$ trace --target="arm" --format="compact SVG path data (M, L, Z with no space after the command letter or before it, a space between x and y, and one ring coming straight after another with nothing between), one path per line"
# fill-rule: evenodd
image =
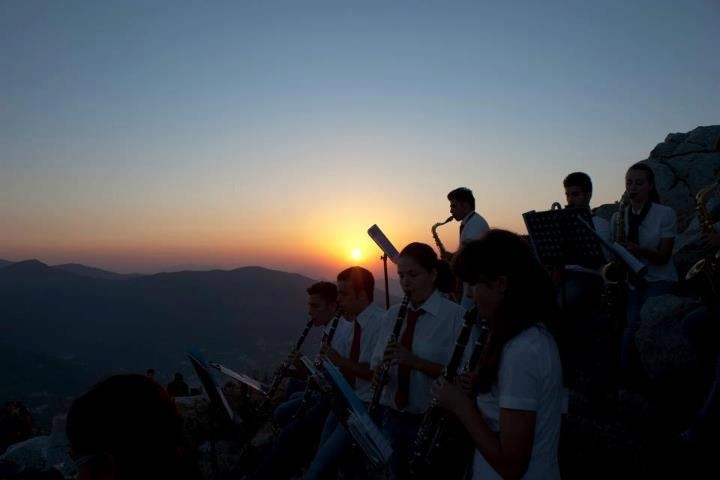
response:
M330 361L339 368L346 377L352 375L367 380L372 380L373 371L370 368L369 363L365 363L355 362L342 356L334 349L327 346L321 348L320 354L327 356Z
M504 478L514 479L522 477L526 471L530 461L534 440L536 413L532 411L500 408L500 422L501 428L499 433L494 432L488 427L473 401L457 386L439 379L432 391L442 407L455 414L468 432L474 444L489 464Z
M458 413L458 418L465 427L477 448L490 465L505 479L521 478L527 470L531 456L534 438L536 413L532 411L505 409L500 409L500 421L501 429L499 433L492 432L485 423L479 411L475 408L466 407Z
M645 258L652 263L657 264L666 264L670 259L674 244L674 238L664 238L660 240L657 248L653 249L651 248L641 247L633 244L635 251L635 255ZM632 254L634 251L630 250Z

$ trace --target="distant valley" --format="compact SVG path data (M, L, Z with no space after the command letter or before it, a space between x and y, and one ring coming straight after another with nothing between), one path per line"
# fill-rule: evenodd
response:
M189 271L148 275L123 275L77 264L50 266L36 260L19 262L0 261L0 379L0 401L33 396L74 395L100 377L115 372L143 372L148 368L155 368L162 383L169 381L175 371L184 372L192 385L198 385L185 355L189 348L198 347L205 351L209 359L221 362L234 369L259 374L266 371L288 352L307 319L307 287L315 281L301 275L255 267L244 267L233 270ZM307 343L310 350L317 344L318 332L313 332ZM377 291L376 301L384 305L384 292Z

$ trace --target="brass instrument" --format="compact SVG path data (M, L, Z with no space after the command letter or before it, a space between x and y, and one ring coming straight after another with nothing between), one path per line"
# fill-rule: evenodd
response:
M469 455L472 450L471 445L462 427L453 421L453 415L437 405L437 399L433 398L430 407L426 410L415 441L414 455L410 462L410 473L414 479L429 478L462 478ZM463 326L459 334L450 360L442 374L446 381L452 382L456 376L472 330L478 315L478 308L473 308L465 314ZM461 373L468 373L474 370L482 353L489 330L484 319L479 327L480 331L473 348L471 357Z
M448 253L444 246L436 231L438 227L447 224L455 218L452 216L450 216L444 221L436 223L431 227L431 231L435 242L439 250L442 259Z
M720 250L713 252L709 252L705 257L694 264L686 274L685 279L687 282L695 281L701 276L706 280L713 298L718 298L718 286L716 283L715 275L720 257ZM712 218L707 206L707 202L714 190L720 186L720 180L701 189L695 196L697 213L700 224L701 234L708 235L714 232L714 228Z
M618 203L618 209L615 220L614 242L621 244L626 241L625 220L627 206L629 205L629 194L625 192ZM603 266L601 274L606 284L618 284L622 282L626 279L627 271L625 267L620 261L616 259Z
M368 414L376 421L378 421L377 415L377 411L384 386L388 379L388 374L391 362L384 359L376 369L373 376L371 386L371 400L368 409ZM408 311L409 300L409 296L405 295L400 306L395 322L392 333L387 341L387 345L397 342L400 336L400 332Z

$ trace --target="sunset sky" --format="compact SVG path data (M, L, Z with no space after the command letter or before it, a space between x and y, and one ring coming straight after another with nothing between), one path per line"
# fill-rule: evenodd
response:
M433 244L429 226L448 217L447 191L465 185L475 192L479 212L493 225L524 232L521 213L563 201L562 178L571 171L586 170L595 182L594 204L613 202L622 194L624 171L671 133L720 122L720 3L716 0L426 2L422 1L209 1L0 1L0 258L15 261L34 257L51 264L77 262L121 272L153 272L187 266L231 268L255 264L329 279L341 268L357 262L379 272L379 253L365 231L376 222L399 248L414 240ZM451 251L457 244L457 223L438 229ZM352 249L359 249L361 260L351 259Z

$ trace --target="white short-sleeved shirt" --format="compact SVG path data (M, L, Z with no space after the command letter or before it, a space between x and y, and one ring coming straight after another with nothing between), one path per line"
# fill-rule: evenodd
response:
M477 404L486 423L492 431L499 432L500 408L537 412L532 452L527 471L522 478L528 480L560 479L560 473L557 455L562 413L566 410L566 392L563 387L561 365L556 343L549 332L540 325L528 328L509 341L504 346L498 372L498 379L489 392L478 395ZM477 449L475 453L473 479L497 479L501 478Z
M370 364L376 346L380 341L381 329L384 322L386 311L372 302L355 318L361 327L359 363L365 363ZM371 397L371 382L358 377L355 383L355 391L359 398L364 401L370 401ZM342 357L349 358L352 345L354 338L354 322L345 322L349 324L349 335L344 337L342 344L337 346L343 350Z
M650 209L640 225L638 232L639 240L638 244L642 247L656 249L662 239L675 238L677 231L676 213L672 208L656 203L652 203ZM647 266L647 270L646 280L650 282L655 281L677 281L678 279L676 270L671 258L664 264L658 264L652 263L644 258L638 258L641 262ZM612 238L615 238L615 226L618 213L617 212L612 216L611 229ZM625 209L625 231L628 232L628 219L630 206Z
M417 321L412 342L412 352L417 356L425 360L444 365L449 361L458 335L463 323L464 309L459 305L443 297L439 292L435 291L425 302L421 307L424 311ZM412 369L410 373L409 395L408 404L404 411L418 414L424 412L430 404L431 398L430 390L434 379L418 370ZM386 345L394 326L400 305L394 305L387 311L373 356L371 364L373 368L381 363ZM395 395L397 388L398 366L393 364L389 371L389 381L384 387L380 403L396 410ZM400 335L400 339L406 327L404 323Z
M488 231L490 227L485 219L481 215L474 211L472 211L463 218L461 222L461 230L459 238L460 244L463 245L470 241L478 238Z
M349 321L343 316L339 321L330 345L334 349L343 357L349 357L349 352L354 332L353 322ZM323 330L323 336L329 332L331 327L331 323L328 323Z
M490 229L490 228L487 222L481 215L474 211L473 211L466 215L461 222L461 227L459 239L461 247L471 241L479 238ZM463 287L463 296L460 302L463 307L468 310L474 306L474 301L470 295L470 288L468 284L464 282Z

